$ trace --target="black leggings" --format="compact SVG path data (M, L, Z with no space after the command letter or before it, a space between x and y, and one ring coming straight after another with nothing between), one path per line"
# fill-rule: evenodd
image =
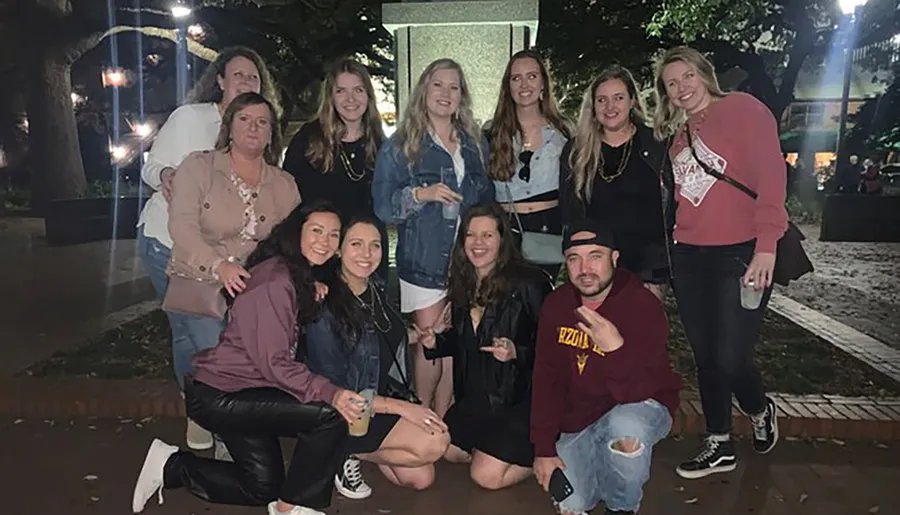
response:
M331 504L333 478L343 459L348 433L347 423L336 410L324 403L301 403L288 393L276 388L257 388L231 392L225 392L188 378L185 385L187 415L223 440L233 459L233 463L198 457L190 452L178 452L169 459L165 467L165 488L185 487L198 497L213 503L258 506L280 499L288 503L322 510ZM279 437L296 438L296 444L286 475Z
M765 394L759 372L754 362L754 352L771 289L767 290L759 307L754 310L743 309L740 299L740 281L754 253L754 242L725 246L699 246L679 244L674 247L674 288L681 320L697 366L700 395L708 433L720 435L729 434L732 429L732 394L736 397L741 409L748 414L762 413L766 406Z

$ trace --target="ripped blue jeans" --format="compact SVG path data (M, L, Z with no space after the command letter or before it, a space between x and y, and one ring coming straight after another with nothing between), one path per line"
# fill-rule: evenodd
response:
M665 437L671 429L672 419L667 408L655 400L649 399L643 402L618 405L579 433L563 433L556 444L558 455L567 468L563 471L574 488L574 493L558 505L563 512L580 513L589 512L603 501L607 509L623 511L637 511L643 496L643 486L649 478L653 446ZM623 452L612 447L622 440L637 443L638 449L633 452Z

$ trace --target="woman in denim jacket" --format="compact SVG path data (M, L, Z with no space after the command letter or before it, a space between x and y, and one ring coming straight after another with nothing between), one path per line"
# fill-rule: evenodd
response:
M329 280L329 292L318 319L306 327L307 363L311 371L326 377L336 385L357 392L367 389L374 389L373 417L364 436L350 437L347 451L349 455L334 480L337 491L348 498L361 499L371 495L372 489L363 481L360 470L360 459L376 463L387 478L395 484L422 490L434 482L434 464L449 446L449 436L440 417L431 410L418 404L409 382L408 344L416 339L416 332L409 333L404 322L387 298L384 287L377 278L371 278L381 262L383 234L375 218L356 218L344 227L339 267Z
M460 215L472 205L494 200L494 187L484 171L489 152L471 112L472 100L462 69L451 59L439 59L428 66L419 78L397 132L382 146L377 157L373 191L375 213L384 223L397 225L398 239L396 257L400 286L401 311L414 313L415 324L420 328L430 328L446 307L448 266ZM432 406L440 416L445 414L452 400L451 363L447 358L433 363L425 360L421 347L416 346L416 390L425 406Z

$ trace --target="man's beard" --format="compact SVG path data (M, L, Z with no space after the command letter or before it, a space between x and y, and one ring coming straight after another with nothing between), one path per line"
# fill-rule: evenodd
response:
M581 274L572 281L573 286L576 288L583 297L593 297L605 291L609 287L612 282L612 275L604 279L596 274L588 273L586 274ZM593 284L589 286L582 286L579 281L583 278L589 278L593 279Z

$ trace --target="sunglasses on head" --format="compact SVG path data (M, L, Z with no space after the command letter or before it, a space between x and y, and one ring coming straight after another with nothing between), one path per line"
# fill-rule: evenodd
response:
M526 182L529 182L531 173L530 167L530 163L534 152L529 150L521 152L518 157L519 160L523 165L518 174L521 179Z

